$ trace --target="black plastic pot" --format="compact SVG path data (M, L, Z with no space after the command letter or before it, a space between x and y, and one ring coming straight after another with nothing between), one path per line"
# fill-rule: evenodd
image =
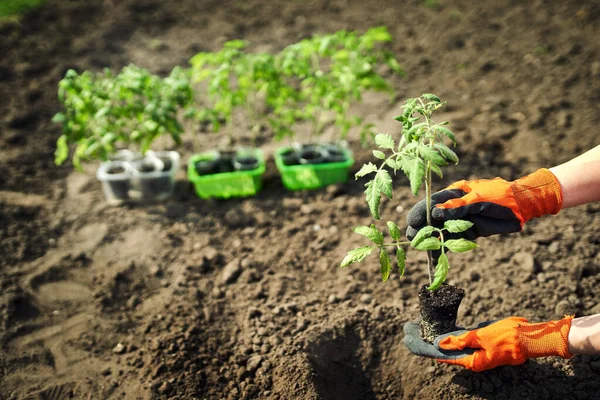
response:
M327 160L327 154L323 147L316 145L305 145L299 150L298 155L300 164L316 164L325 163Z
M343 150L339 145L333 144L324 144L323 147L327 154L327 162L341 162L346 161L346 156Z
M281 155L284 165L288 166L292 165L296 165L299 164L299 159L298 152L295 150L290 148L285 151Z
M420 329L422 338L426 341L432 343L436 337L456 330L456 322L458 310L465 293L464 290L450 285L443 285L437 290L433 292L426 289L426 286L422 286L418 293L421 319Z
M259 161L256 157L249 155L239 155L234 158L233 163L234 169L238 171L247 170L253 170L259 167Z

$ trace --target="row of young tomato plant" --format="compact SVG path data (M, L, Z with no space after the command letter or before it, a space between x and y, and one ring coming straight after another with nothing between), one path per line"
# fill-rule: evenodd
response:
M318 187L346 180L353 158L343 140L352 128L359 128L362 141L374 136L374 125L351 113L350 106L361 101L365 92L374 91L394 94L390 80L393 75L402 75L402 70L393 54L386 47L392 37L385 27L375 27L362 34L346 31L312 37L286 47L277 54L251 51L249 42L239 40L227 41L219 52L201 52L190 59L190 68L175 67L168 77L160 77L131 64L116 74L107 69L102 73L68 71L59 84L59 99L65 109L54 117L54 121L62 124L62 133L57 142L56 163L60 165L71 156L74 167L81 169L81 161L103 160L97 174L110 201L161 199L169 195L173 186L173 176L180 162L179 153L151 151L158 137L170 137L175 145L181 145L184 133L189 131L193 138L194 154L188 161L188 175L200 197L227 197L252 195L259 191L265 166L263 152L256 147L258 138L289 139L293 143L299 123L310 126L310 136L307 143L284 146L275 152L275 161L286 187L293 190ZM196 133L201 125L217 133L224 132L228 140L221 148L204 151ZM327 144L319 140L326 127L332 125L335 132L334 139ZM240 148L241 134L252 133L250 143Z

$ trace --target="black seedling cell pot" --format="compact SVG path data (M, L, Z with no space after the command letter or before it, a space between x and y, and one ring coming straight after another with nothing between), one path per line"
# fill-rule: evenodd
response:
M420 305L421 325L420 323L421 337L426 341L432 343L436 337L456 330L456 320L459 307L465 293L464 290L450 285L443 285L437 290L433 292L426 289L426 286L422 286L418 293L419 305Z
M196 171L200 176L213 174L217 172L217 168L219 160L217 159L213 159L211 160L203 160L199 161L194 164Z
M299 164L318 164L325 163L327 159L327 155L323 148L319 146L307 146L303 146L299 151Z
M342 148L341 149L338 145L332 144L328 144L323 146L327 154L327 161L330 162L342 162L347 160L346 156Z
M288 166L291 165L295 165L299 164L299 159L297 150L289 149L284 152L281 155L284 165Z
M249 155L239 155L234 158L233 163L234 168L238 171L249 170L253 170L259 167L259 161L256 157Z

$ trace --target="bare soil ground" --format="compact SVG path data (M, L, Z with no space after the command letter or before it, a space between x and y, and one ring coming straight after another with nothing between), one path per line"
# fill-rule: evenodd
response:
M0 212L0 398L15 398L342 399L595 399L600 391L600 357L551 358L527 361L524 365L474 373L413 356L401 345L403 322L417 318L417 287L427 279L422 258L413 255L402 280L396 275L382 285L375 262L340 271L338 264L348 250L363 242L349 228L371 222L360 181L316 191L292 193L284 190L272 162L268 166L264 191L254 198L225 201L201 201L195 197L181 170L176 196L163 204L114 208L106 206L92 166L88 175L53 166L54 143L60 132L49 120L58 109L55 86L68 68L86 69L119 68L131 62L163 74L201 50L217 50L228 38L250 39L259 49L276 51L302 37L344 29L364 30L379 23L389 27L395 39L393 47L408 78L395 81L399 101L391 103L371 95L357 111L390 133L397 129L396 116L404 98L432 91L450 103L446 115L462 143L458 151L461 161L437 187L458 179L501 176L508 179L562 162L599 143L600 104L600 5L595 1L494 1L440 0L437 7L426 7L422 1L196 1L160 2L151 0L50 1L18 22L0 24ZM464 326L515 315L538 321L600 312L597 289L600 284L600 205L588 205L530 223L521 234L480 240L481 250L453 258L450 282L467 290L458 319ZM415 200L400 177L397 199L383 202L382 217L401 222ZM352 141L358 160L356 169L371 156ZM219 137L202 133L201 140L205 149L215 145ZM184 159L192 153L190 140L182 151Z

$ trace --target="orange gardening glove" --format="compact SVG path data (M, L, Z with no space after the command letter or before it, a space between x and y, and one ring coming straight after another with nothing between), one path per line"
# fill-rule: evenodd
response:
M533 324L520 317L510 317L491 324L482 328L468 331L457 336L453 333L436 338L434 345L441 350L454 350L477 349L471 354L450 359L437 359L441 362L463 366L468 369L478 372L494 368L501 365L516 365L524 363L527 359L532 358L550 356L572 357L568 349L568 336L573 316L567 316L560 320Z
M461 219L473 222L474 226L457 236L473 240L481 236L489 236L494 234L511 233L521 231L524 223L533 218L548 214L555 214L560 211L562 204L562 194L560 185L555 176L548 169L541 169L529 175L511 182L498 178L486 180L462 181L456 182L445 189L432 195L431 212L433 226L442 226L445 220ZM415 205L406 218L408 222L407 237L411 240L421 228L426 225L426 204L424 200Z

